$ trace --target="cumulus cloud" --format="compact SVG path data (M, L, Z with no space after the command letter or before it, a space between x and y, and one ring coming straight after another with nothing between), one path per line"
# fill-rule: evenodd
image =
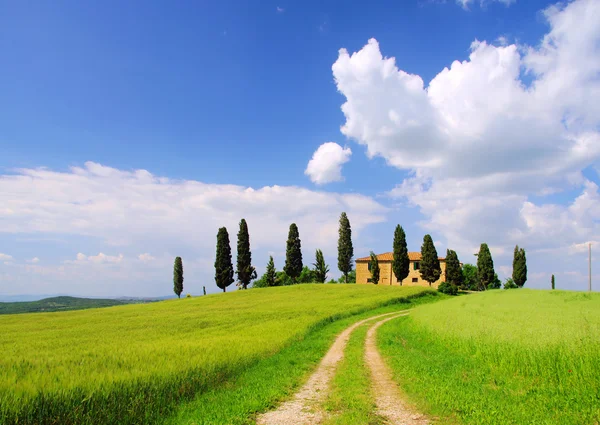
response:
M34 264L39 263L40 259L37 257L35 257L33 258L29 260L28 259L28 263L30 263Z
M347 98L342 108L346 121L341 130L346 136L367 147L368 156L381 156L392 166L409 171L412 175L390 192L391 196L406 200L419 208L426 217L423 226L444 235L451 246L461 246L467 253L484 241L499 247L526 241L541 248L545 243L563 247L589 239L588 231L595 232L598 240L597 215L582 212L596 203L597 187L582 175L582 171L600 160L600 78L600 3L593 0L578 0L572 3L549 7L544 13L550 28L538 46L509 45L504 39L498 46L474 40L468 60L454 62L435 76L426 87L421 77L399 69L394 58L382 57L377 40L371 39L360 51L350 54L343 48L332 68L338 90ZM581 188L581 195L568 206L546 204L537 205L529 198ZM521 78L527 73L533 82L528 84ZM547 232L554 228L553 239Z
M179 255L184 258L187 285L214 287L213 265L216 236L219 227L227 226L235 253L235 241L240 219L245 218L249 226L254 263L261 271L268 260L267 251L284 252L289 225L294 221L299 226L303 249L308 256L318 247L332 257L335 252L339 214L346 210L353 226L353 236L358 239L367 226L385 221L388 210L377 201L365 195L329 193L291 186L268 186L256 189L242 186L210 184L189 180L174 180L154 175L145 170L125 171L89 162L83 167L74 167L64 173L47 169L22 169L10 174L0 176L0 204L11 212L0 211L0 232L11 234L59 235L63 238L73 237L89 239L93 244L102 246L102 251L97 255L81 252L68 258L60 266L32 269L21 268L21 277L11 277L26 282L31 281L31 273L45 274L39 280L39 288L54 279L55 284L69 287L72 293L115 294L132 295L131 290L141 294L164 294L169 280L174 256ZM284 265L282 256L275 259L279 270ZM66 282L78 282L73 288Z
M0 253L0 261L3 261L5 265L6 264L10 264L13 260L13 258L11 255Z
M352 153L351 148L342 148L339 144L332 142L326 142L320 146L314 153L306 168L305 173L315 183L319 185L344 180L341 171L342 165L350 160Z

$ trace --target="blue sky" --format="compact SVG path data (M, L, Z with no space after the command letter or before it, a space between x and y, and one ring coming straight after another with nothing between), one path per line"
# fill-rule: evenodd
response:
M432 233L441 251L454 246L464 258L484 240L494 248L500 276L508 276L511 250L517 242L530 251L530 285L544 288L552 271L569 289L583 289L586 272L581 243L600 240L596 216L588 211L597 203L599 111L587 97L598 90L598 67L577 50L597 58L598 31L580 21L597 13L595 1L580 0L558 7L551 1L404 1L374 2L220 2L202 5L197 2L133 2L4 4L0 20L0 177L3 191L0 220L0 294L67 293L86 295L160 295L169 293L172 255L183 255L189 291L215 290L211 266L216 228L226 224L234 241L238 218L248 216L252 240L257 239L254 260L260 272L272 252L280 269L283 265L284 223L305 221L306 262L313 262L314 248L324 245L331 268L335 270L335 244L328 238L342 209L357 217L356 255L390 250L393 227L400 222L408 231L410 249L418 250L424 233ZM329 141L353 152L342 163L327 153L318 159L319 169L334 173L318 184L304 170L319 147ZM394 76L381 79L385 58L395 58L394 69L422 79L424 88L414 91ZM261 192L238 204L226 185L233 185ZM154 213L176 202L166 194L179 191L190 198L165 216ZM461 60L468 64L442 79L441 70ZM341 50L366 53L344 64ZM285 197L259 190L280 185ZM570 68L582 71L575 77L560 77ZM510 114L525 104L524 112L518 120ZM450 202L443 195L464 186ZM135 170L147 170L153 177L140 177ZM544 173L539 164L557 164ZM350 122L356 125L343 132L340 127ZM559 231L549 236L549 222ZM509 138L511 143L485 144ZM544 46L545 34L555 41ZM560 156L573 151L572 161Z

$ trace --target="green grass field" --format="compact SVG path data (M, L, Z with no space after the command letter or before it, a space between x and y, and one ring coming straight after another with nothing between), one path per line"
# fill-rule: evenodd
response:
M382 326L378 336L378 344L389 362L402 389L423 411L439 418L439 424L562 424L600 424L600 294L579 293L559 291L524 290L494 291L455 298L445 302L422 306L414 310L409 317L392 321Z
M301 340L315 330L334 320L346 317L414 296L424 292L419 288L377 287L364 285L298 285L289 287L261 289L139 305L122 306L71 312L9 315L0 316L0 424L103 423L143 423L155 422L173 412L176 404L213 389L239 375L250 366Z

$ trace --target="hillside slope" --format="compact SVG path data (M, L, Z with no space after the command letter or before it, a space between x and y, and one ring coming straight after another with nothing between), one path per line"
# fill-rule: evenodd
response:
M66 296L57 296L36 301L22 302L0 302L0 314L11 314L41 312L50 312L76 310L114 306L127 304L128 302L112 299L100 299L82 298Z
M382 287L362 285L297 285L289 287L259 289L147 304L68 312L0 316L0 423L88 423L133 423L146 422L169 409L175 402L217 385L259 359L270 355L324 323L424 293L422 288Z
M600 294L519 289L507 291L498 290L475 294L417 308L409 317L383 326L380 333L380 346L396 373L396 379L422 410L441 417L440 424L591 424L600 422Z

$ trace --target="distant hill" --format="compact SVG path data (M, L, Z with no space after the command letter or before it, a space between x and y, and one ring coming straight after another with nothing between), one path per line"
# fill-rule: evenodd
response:
M130 299L126 300L81 298L66 296L57 296L36 301L22 302L0 302L0 314L32 313L33 312L53 312L60 311L77 310L93 308L105 307L145 302L145 300L134 300Z

